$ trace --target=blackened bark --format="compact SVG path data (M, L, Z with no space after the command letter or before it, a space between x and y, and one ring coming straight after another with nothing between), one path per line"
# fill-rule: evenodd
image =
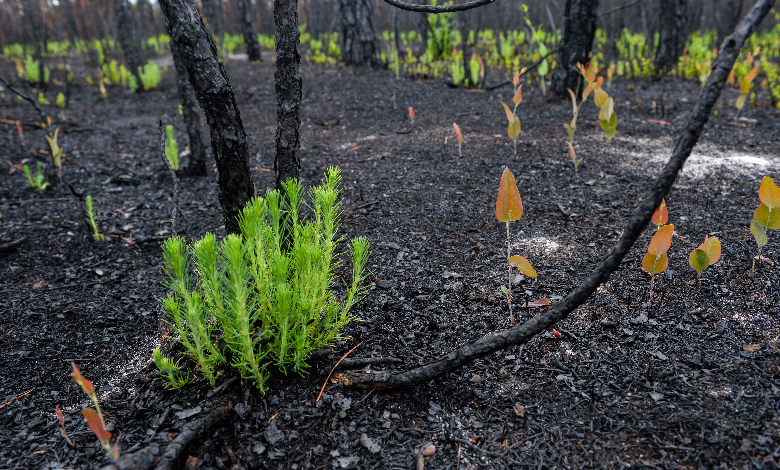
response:
M128 70L136 77L139 91L143 88L140 77L139 68L143 66L143 62L135 19L132 11L126 0L114 0L113 3L115 11L117 24L117 38L122 48L127 66Z
M656 70L665 72L676 66L679 59L683 52L686 36L687 0L660 0L659 3L659 43L656 53L655 64Z
M257 29L255 24L254 15L250 0L239 0L240 12L240 19L243 35L247 48L248 60L254 62L259 62L262 60L261 55L261 50L259 45Z
M220 45L224 38L224 25L221 4L221 0L201 0L202 2L204 14L208 25L212 33L217 39Z
M189 81L187 71L181 60L179 51L175 43L171 42L171 48L177 79L177 85L179 94L182 104L182 115L187 129L190 151L190 155L188 165L182 173L186 176L205 176L207 173L206 158L206 151L202 139L200 131L200 119L196 107L196 101L192 87Z
M297 152L300 140L300 106L302 94L302 81L299 73L300 57L298 50L299 38L297 8L297 0L274 0L274 16L277 56L275 77L275 88L277 96L277 113L278 123L276 133L276 153L274 166L276 174L276 187L281 190L281 182L291 179L299 179L300 162Z
M189 80L210 127L213 153L217 164L218 174L219 198L225 220L225 228L228 233L240 233L236 217L255 192L250 176L247 139L229 80L217 56L217 48L201 19L193 0L160 0L160 5L165 18L172 45L177 48L182 63L188 72Z
M578 94L582 86L582 80L577 68L577 64L585 64L589 61L590 53L595 35L596 27L598 0L566 0L564 12L563 34L561 44L559 48L557 64L553 76L552 89L557 97L566 99L569 95L567 89L571 89Z
M743 5L743 0L725 0L724 7L722 12L724 19L722 26L726 32L733 30L739 22Z
M377 65L380 61L379 41L375 25L374 4L369 0L339 0L340 26L339 33L342 40L342 55L346 65Z
M743 45L748 37L773 6L775 0L759 0L756 4L722 45L707 82L698 99L691 118L679 139L669 160L635 212L615 246L610 251L595 267L585 280L562 300L530 320L505 330L488 335L454 350L441 359L402 373L393 374L387 371L347 372L334 375L334 379L347 385L375 388L386 388L407 387L428 381L472 361L499 350L526 343L538 334L562 320L586 301L620 264L635 242L648 226L653 213L669 190L697 142L710 116Z

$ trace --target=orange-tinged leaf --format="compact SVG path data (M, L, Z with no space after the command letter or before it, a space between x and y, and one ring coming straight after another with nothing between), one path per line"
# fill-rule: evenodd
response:
M520 73L518 72L517 71L513 77L512 81L514 85L518 85L520 82Z
M505 112L505 114L510 124L512 123L515 117L513 112L512 111L509 107L509 106L502 102Z
M721 243L718 238L714 237L709 237L697 248L704 250L707 254L709 258L709 263L710 265L714 264L720 260L721 254Z
M652 217L652 222L656 225L660 227L668 222L668 212L666 204L663 198L661 203L654 213Z
M521 218L523 214L523 206L516 183L515 177L506 167L502 175L496 205L496 213L497 219L501 222L515 221Z
M98 413L93 408L87 408L82 411L82 413L86 420L90 429L97 437L101 443L107 443L113 435L105 429L104 424Z
M762 204L755 210L753 218L757 220L765 227L769 229L780 229L780 207L773 210L769 208L766 204Z
M602 89L598 87L595 91L594 96L594 100L595 104L600 108L603 108L604 103L606 103L609 98L608 94Z
M94 387L92 383L81 375L80 371L73 361L72 363L73 371L71 375L76 383L81 386L81 387L86 394L90 395L94 394Z
M754 67L747 73L743 79L744 80L750 82L751 82L756 78L758 71L758 67Z
M703 249L697 248L690 254L689 259L689 265L695 270L700 272L705 270L711 264L710 259L708 255Z
M516 92L512 100L515 105L519 105L522 101L522 85L518 87Z
M56 406L55 409L56 414L60 422L61 426L65 427L64 426L65 422L64 423L64 418L63 414L59 408L60 407Z
M519 136L521 129L519 117L515 117L513 121L509 124L508 129L508 133L509 137L513 140L517 140Z
M568 144L569 149L568 152L571 159L575 162L577 161L576 155L572 144L570 141Z
M522 256L518 255L513 255L508 260L510 265L515 267L523 274L531 278L536 278L537 274L536 272L527 259Z
M647 252L656 255L654 256L659 256L667 252L671 245L672 237L674 230L674 225L671 224L660 227L656 233L652 238Z
M652 253L647 253L643 259L642 264L643 269L650 274L657 274L662 272L666 270L668 266L668 257L666 253L664 253L659 256L657 256Z
M413 108L414 107L409 107L408 110L409 116L411 120L414 120L415 116L415 112Z
M463 135L461 130L457 124L453 122L454 131L457 138L457 140L458 144L462 144L463 140Z
M528 302L522 305L523 308L536 308L544 306L548 306L552 304L551 303L547 298L540 298L535 301L529 302Z
M780 207L780 189L771 178L765 176L762 181L759 191L759 199L771 209L776 207Z

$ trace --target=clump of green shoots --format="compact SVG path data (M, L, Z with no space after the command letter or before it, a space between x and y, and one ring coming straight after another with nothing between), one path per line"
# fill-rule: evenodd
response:
M517 156L517 140L521 131L521 126L519 118L516 113L517 107L522 101L522 85L520 85L520 71L514 76L512 81L514 89L512 101L514 105L512 109L505 103L502 102L508 122L508 136L513 140L513 151L515 156Z
M342 263L334 257L338 244L340 171L329 167L320 186L312 188L309 216L302 215L303 189L299 180L283 182L283 191L268 191L265 198L255 198L243 209L239 218L240 235L231 234L219 244L211 233L192 245L197 282L192 282L189 275L189 253L183 237L169 238L163 246L168 282L173 293L163 300L169 323L190 355L213 386L217 375L216 367L232 357L232 364L244 378L250 378L261 392L265 392L269 366L273 366L283 373L294 372L302 374L308 370L307 361L313 351L329 346L339 339L341 329L351 321L350 310L365 292L363 284L369 246L367 238L354 238L349 245L352 274L344 300L338 301L330 290L335 271ZM217 346L218 341L225 343L226 353Z
M113 434L106 430L104 419L93 385L90 381L82 376L77 366L72 361L73 372L71 375L75 381L89 397L95 407L94 409L90 408L85 408L82 413L90 429L96 436L110 459L117 459L119 456L118 444L119 440L118 438L112 447L110 440ZM60 431L65 435L64 428ZM65 422L62 419L61 423Z
M93 205L93 200L91 195L86 195L85 200L85 204L87 216L86 220L91 230L94 241L103 241L105 238L105 236L99 232L95 219L95 213Z
M61 108L61 109L66 107L66 101L64 93L60 92L59 92L56 97L55 104L56 107Z
M175 389L181 388L189 384L193 380L190 378L189 371L185 376L181 371L178 365L178 362L174 362L172 359L165 357L159 349L156 347L153 351L153 359L156 366L164 375L162 378L166 380L167 384L166 388Z
M52 157L52 161L57 173L57 178L60 184L62 184L62 159L63 149L58 144L58 136L59 128L54 128L53 133L51 127L51 119L49 118L47 127L49 131L45 137L50 147Z
M166 135L165 146L165 154L174 171L179 171L179 151L174 129L173 125L166 125L165 130Z
M37 161L36 171L34 175L27 164L23 165L23 171L27 185L32 189L42 194L51 184L46 180L42 170L42 163Z
M519 220L523 214L523 207L514 176L506 167L502 175L496 205L496 214L498 221L506 223L508 270L508 287L502 286L501 288L507 299L509 307L511 325L514 324L514 319L512 305L512 266L516 267L523 274L531 278L536 278L537 274L527 259L519 255L511 255L511 243L509 226L511 221Z
M674 231L674 224L664 225L668 220L668 213L664 199L661 204L654 213L652 218L653 222L657 225L658 229L652 238L642 262L643 269L651 275L650 292L648 302L648 310L650 309L654 290L654 275L665 271L668 267L668 259L667 252L671 245L672 238Z
M758 245L758 255L754 258L753 265L751 269L755 271L755 261L759 260L759 272L762 261L772 265L772 260L761 255L761 249L768 243L767 232L768 229L780 229L780 189L770 177L764 177L759 190L759 197L762 203L754 212L753 218L751 221L750 229Z
M697 271L697 285L701 286L701 275L703 271L720 260L721 254L721 244L717 237L705 237L705 241L701 245L691 252L689 256L689 263L692 268Z

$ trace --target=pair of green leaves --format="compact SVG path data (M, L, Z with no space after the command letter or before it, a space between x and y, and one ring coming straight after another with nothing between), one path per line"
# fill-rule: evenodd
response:
M507 223L518 220L523 216L523 206L516 183L515 178L511 172L505 168L502 175L496 205L496 216L499 221ZM516 267L522 274L535 279L538 275L528 260L522 256L518 255L513 255L508 258L509 265Z
M721 254L721 242L715 237L706 237L704 242L689 255L689 264L694 270L701 272L707 269L711 265L720 260Z

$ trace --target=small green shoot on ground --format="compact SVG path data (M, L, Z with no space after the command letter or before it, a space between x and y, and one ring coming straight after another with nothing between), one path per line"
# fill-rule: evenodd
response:
M759 197L762 203L754 212L753 218L751 221L750 229L757 243L758 249L758 255L754 258L753 265L751 269L755 271L755 260L759 260L759 272L761 267L761 262L772 264L772 260L762 256L761 251L762 247L766 245L768 241L767 234L768 229L775 230L780 229L780 189L770 177L764 177L759 190Z
M689 259L689 263L692 268L697 271L697 285L701 286L701 273L713 264L719 261L721 256L721 244L718 238L714 237L705 237L705 241L701 245L691 252Z
M665 271L668 267L668 259L667 252L671 246L672 236L674 232L674 225L660 225L656 233L652 238L646 254L643 259L642 264L643 269L651 275L650 292L648 302L648 312L651 306L654 289L654 275ZM668 221L668 215L666 211L665 201L655 212L653 216L654 223L658 224L665 217Z
M175 135L174 128L172 125L166 125L165 130L166 135L165 146L165 152L166 156L174 171L179 171L179 151L178 146Z
M498 221L506 223L508 270L508 287L502 286L501 288L507 299L509 305L510 319L510 323L514 325L514 319L512 305L512 266L517 267L521 273L531 278L536 278L537 274L527 259L519 255L511 255L511 242L509 225L511 221L519 220L523 214L523 208L515 178L509 169L505 168L502 175L496 205L496 214Z
M172 359L165 357L159 349L155 348L153 351L153 359L157 368L165 374L161 378L166 380L167 384L166 388L177 389L187 385L192 382L189 373L185 376L180 370L178 363L175 363Z
M735 122L737 122L740 114L750 93L755 79L759 70L758 66L754 66L741 80L739 85L740 95L736 101L737 112L735 115Z
M506 103L502 102L508 122L508 127L507 129L508 135L513 142L513 151L515 156L517 156L517 140L521 131L521 124L516 112L518 106L522 101L522 85L520 85L520 71L514 75L512 82L514 89L512 101L514 106L511 110Z
M42 163L38 161L36 168L36 172L34 175L27 164L23 165L23 171L27 185L32 189L40 193L42 193L50 186L50 182L46 181L42 171Z
M85 200L85 204L87 216L86 220L91 230L94 241L103 241L105 238L103 234L100 234L96 224L95 217L95 213L93 205L93 200L91 195L86 195Z
M62 163L61 158L64 150L58 145L58 136L59 128L55 128L52 134L51 129L51 121L50 119L47 127L49 130L45 137L50 147L52 157L52 161L57 173L57 177L60 184L62 184Z
M113 446L110 443L112 434L105 429L105 424L103 415L92 383L87 379L82 376L77 366L72 361L73 372L71 375L75 381L89 397L96 409L89 408L85 408L82 413L86 420L90 429L96 436L110 459L117 459L119 456L118 445L119 439L116 440Z

